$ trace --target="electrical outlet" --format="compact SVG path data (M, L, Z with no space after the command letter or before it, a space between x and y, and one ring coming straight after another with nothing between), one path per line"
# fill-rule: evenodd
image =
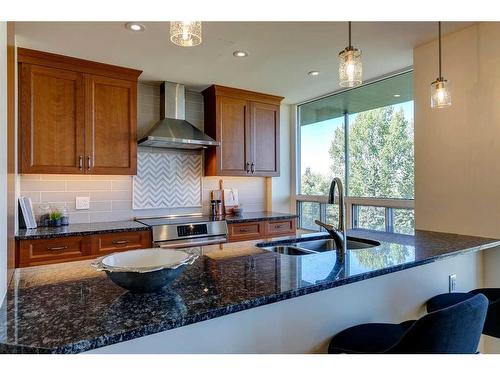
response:
M450 275L449 276L449 293L451 293L455 291L456 289L456 274L452 274Z
M76 197L76 200L75 205L77 210L88 210L90 207L90 198L88 197Z

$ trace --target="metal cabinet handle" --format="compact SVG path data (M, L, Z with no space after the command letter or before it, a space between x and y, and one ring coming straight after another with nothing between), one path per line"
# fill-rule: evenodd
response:
M115 240L111 242L114 244L126 244L130 242L131 241L125 240Z
M53 251L64 250L68 248L68 246L59 246L57 247L48 247L47 250Z
M275 225L275 229L280 229L284 227L284 225L282 224L278 225Z
M239 231L245 233L249 232L251 230L247 228L240 228Z
M255 171L255 164L253 161L251 164L251 173L253 174Z
M87 170L90 171L92 167L92 158L89 156L87 156Z
M246 173L250 173L250 164L248 161L246 164Z
M79 158L79 170L82 171L83 169L83 155L80 155Z

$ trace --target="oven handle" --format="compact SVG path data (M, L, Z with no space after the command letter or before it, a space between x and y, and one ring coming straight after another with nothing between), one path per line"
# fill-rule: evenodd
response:
M199 241L191 241L193 242L182 241L168 242L164 243L160 242L154 243L154 246L157 247L167 249L185 248L192 247L204 246L209 245L223 243L227 242L226 236L218 236L211 239L202 239Z

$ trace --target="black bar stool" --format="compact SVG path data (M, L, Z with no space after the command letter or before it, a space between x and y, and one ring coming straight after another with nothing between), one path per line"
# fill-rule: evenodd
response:
M447 293L435 296L427 302L427 311L432 312L452 305L467 299L474 295L481 294L485 295L489 302L486 320L482 333L496 338L500 338L500 288L482 288L473 290L467 293Z
M445 354L449 353L472 354L476 353L487 312L488 304L487 298L481 294L476 294L448 307L430 313L417 320L408 321L398 324L371 323L355 326L342 331L333 337L328 348L328 353L334 354L343 353L373 354L378 353L383 354L410 353L438 353Z

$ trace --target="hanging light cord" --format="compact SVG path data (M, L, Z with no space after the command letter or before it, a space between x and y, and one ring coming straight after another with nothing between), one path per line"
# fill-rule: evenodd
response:
M350 49L352 49L351 38L351 21L349 21L348 24L348 37L349 41L348 45Z
M441 53L442 55L441 48L441 23L439 20L438 25L438 33L439 37L438 41L439 47L439 79L442 80L442 72L441 68L442 66L442 62Z

